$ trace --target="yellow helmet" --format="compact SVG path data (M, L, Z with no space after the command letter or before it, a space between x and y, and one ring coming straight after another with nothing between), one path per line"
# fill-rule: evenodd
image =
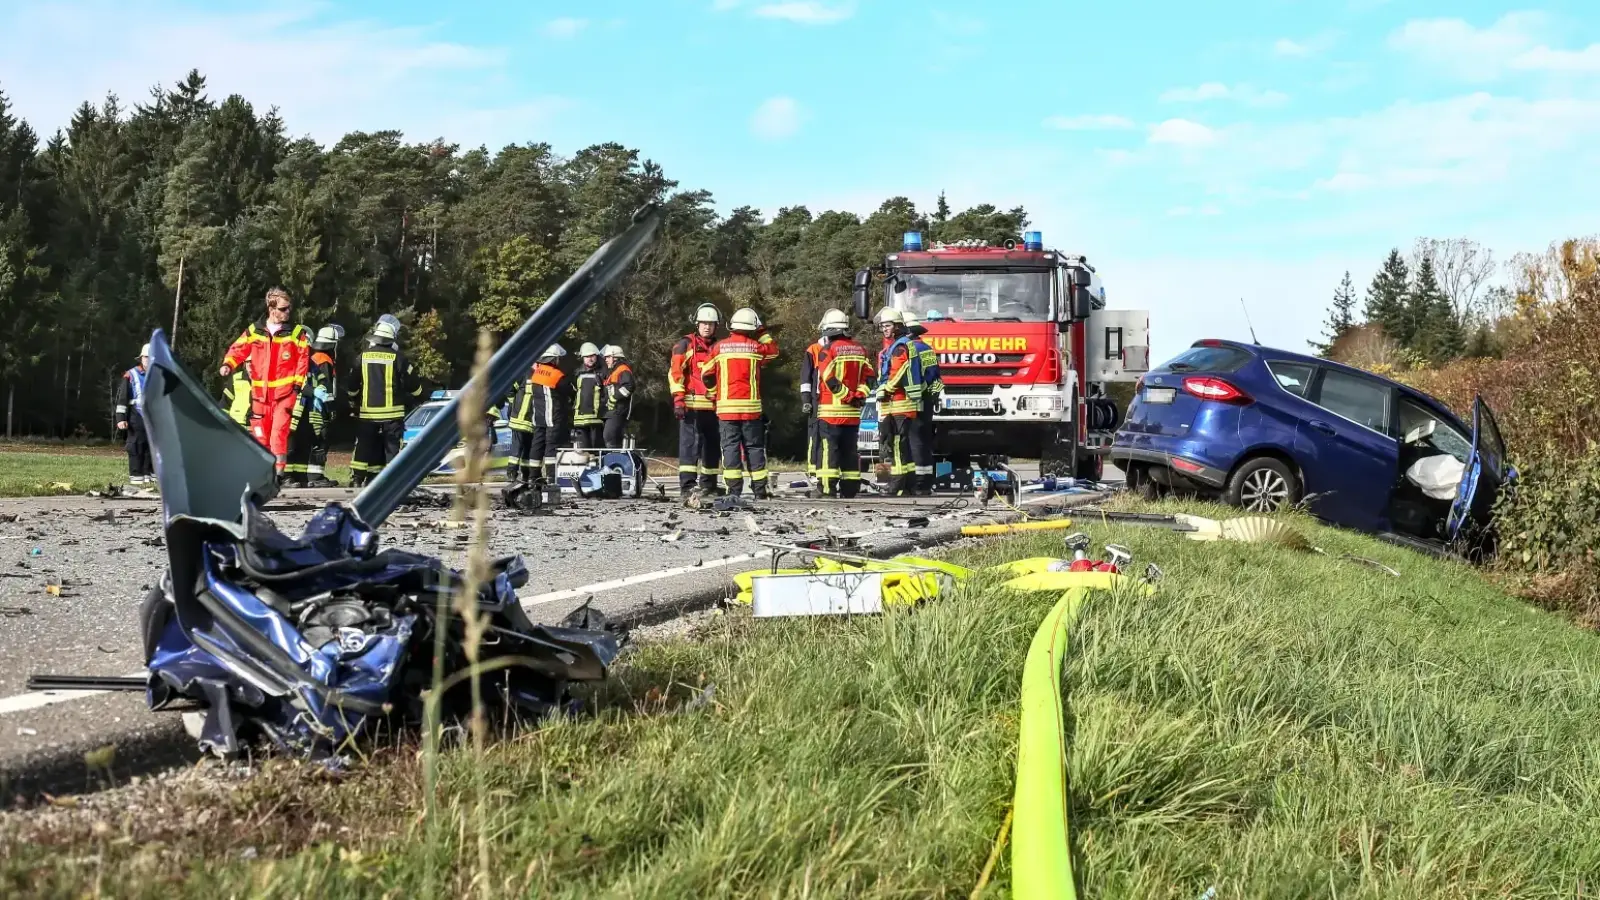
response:
M905 317L901 310L891 307L885 307L880 311L875 320L877 324L892 323L898 325L904 325Z

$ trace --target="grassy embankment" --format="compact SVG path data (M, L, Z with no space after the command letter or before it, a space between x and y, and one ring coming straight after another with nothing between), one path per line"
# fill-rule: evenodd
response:
M81 495L90 490L104 490L107 485L128 486L127 454L121 445L79 445L17 442L0 442L0 497L17 497L63 495ZM349 482L349 453L330 453L328 469L331 478L344 484Z
M777 896L845 897L968 896L1010 803L1018 683L1027 643L1054 596L1008 594L982 582L917 612L827 621L754 621L740 614L717 618L694 637L643 646L596 699L601 715L522 734L490 750L489 871L479 873L471 754L446 754L434 848L429 850L415 749L383 751L344 783L333 784L296 765L278 764L234 792L173 788L164 811L0 820L0 894L101 892L122 896L425 896L470 896L473 877L486 877L495 896L648 897ZM1075 854L1090 896L1195 899L1214 884L1218 897L1573 897L1592 889L1600 853L1589 827L1600 813L1600 643L1564 620L1511 599L1470 570L1307 524L1325 557L1244 545L1195 544L1156 530L1090 527L1167 570L1162 591L1138 603L1095 598L1074 630L1068 680ZM972 565L1060 552L1060 534L993 542L954 554ZM1372 556L1400 570L1399 579L1337 556ZM1005 856L987 895L1003 897L1009 875Z

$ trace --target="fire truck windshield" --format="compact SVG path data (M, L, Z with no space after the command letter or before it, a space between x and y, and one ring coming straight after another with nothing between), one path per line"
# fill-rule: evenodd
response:
M1051 275L1047 272L1012 272L973 271L969 272L900 273L905 289L897 293L889 287L888 302L896 308L915 313L924 320L1040 322L1049 318Z

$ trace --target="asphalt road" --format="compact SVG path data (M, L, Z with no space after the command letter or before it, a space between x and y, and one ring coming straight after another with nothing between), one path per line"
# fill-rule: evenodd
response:
M140 601L166 566L157 501L80 498L0 499L0 799L48 783L50 790L72 789L85 776L81 753L113 743L126 766L149 766L193 752L176 715L148 712L141 693L26 693L30 674L130 675L143 673L137 626ZM544 516L496 512L489 540L492 554L523 553L533 577L519 593L534 620L556 621L587 600L614 619L634 623L660 621L725 593L734 574L767 565L771 552L760 543L802 541L834 533L858 534L863 547L880 556L953 538L962 523L1002 519L973 505L955 511L942 507L951 497L927 500L767 501L750 513L696 511L663 501L578 501ZM397 512L381 531L385 543L435 555L458 567L465 562L467 531L440 526L449 510L417 507ZM320 504L349 492L288 494L268 508L282 529L293 534ZM1030 496L1029 503L1048 506L1093 495ZM929 527L909 528L906 518L933 514Z

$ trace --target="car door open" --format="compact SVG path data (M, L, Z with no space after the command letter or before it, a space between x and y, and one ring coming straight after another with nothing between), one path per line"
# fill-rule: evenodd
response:
M1489 549L1481 546L1492 539L1492 513L1501 488L1508 479L1508 470L1504 443L1493 414L1480 398L1475 396L1472 429L1472 447L1447 522L1447 531L1452 541L1465 544L1476 549Z

